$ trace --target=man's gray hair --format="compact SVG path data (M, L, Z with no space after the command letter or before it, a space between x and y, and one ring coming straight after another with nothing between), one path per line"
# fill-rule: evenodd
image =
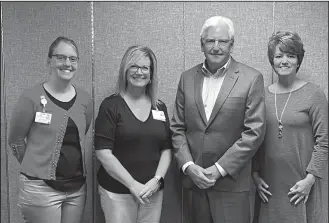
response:
M206 20L206 21L202 27L201 29L200 36L202 38L203 38L205 37L205 33L208 28L212 27L216 27L223 24L227 25L228 29L229 38L232 40L234 40L235 31L234 28L233 22L228 18L221 16L213 16Z

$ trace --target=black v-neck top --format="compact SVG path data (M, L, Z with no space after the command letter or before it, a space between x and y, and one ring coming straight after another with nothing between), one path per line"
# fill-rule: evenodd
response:
M166 106L162 101L158 106L158 110L164 112L166 118L165 122L153 118L152 111L150 111L148 118L144 122L139 120L133 113L123 98L119 95L111 95L103 100L100 107L98 115L95 121L95 150L109 149L112 150L113 155L118 159L123 166L132 176L137 181L144 184L154 177L160 158L162 149L172 149L169 119ZM97 175L99 183L104 189L114 193L126 194L130 193L129 189L109 175L102 165ZM156 110L153 106L151 110Z

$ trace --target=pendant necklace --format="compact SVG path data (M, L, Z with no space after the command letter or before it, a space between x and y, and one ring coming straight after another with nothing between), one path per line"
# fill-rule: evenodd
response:
M278 134L278 138L282 138L283 134L283 130L282 117L289 100L292 93L293 89L295 85L295 82L291 89L288 97L287 101L286 101L281 114L280 118L279 119L278 112L276 98L277 85L275 88L275 93L274 91L275 99L275 108L276 116L278 123L278 129L279 133Z
M140 113L140 106L137 106L137 101L139 100L133 100L132 98L131 102L132 102L134 107L138 114Z
M140 112L140 108L141 107L137 106L137 100L132 99L128 97L125 95L126 101L128 101L133 105L133 109L136 110L137 114L138 113Z

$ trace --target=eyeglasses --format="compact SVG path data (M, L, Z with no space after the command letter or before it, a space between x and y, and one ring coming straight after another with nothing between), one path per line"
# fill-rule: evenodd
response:
M206 47L209 48L213 48L215 46L216 42L217 42L219 46L226 47L230 44L231 40L213 39L203 39L203 41Z
M145 66L141 67L137 65L134 65L130 67L129 70L134 73L136 73L140 68L142 72L144 74L149 74L150 72L150 67Z
M79 57L73 56L69 56L69 57L65 55L59 54L55 54L53 55L52 56L52 57L55 56L57 60L63 63L66 62L67 58L69 58L70 62L73 63L77 63L79 59Z

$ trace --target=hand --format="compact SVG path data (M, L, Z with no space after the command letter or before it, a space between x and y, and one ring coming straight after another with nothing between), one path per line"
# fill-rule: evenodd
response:
M290 202L294 202L295 200L295 205L297 205L303 198L304 200L304 204L307 202L309 195L311 189L315 181L315 176L311 174L308 174L305 179L299 181L291 188L289 194L288 192L288 196L293 195L293 196L290 200Z
M217 180L210 179L205 175L209 175L208 176L212 174L210 171L208 171L201 167L195 164L191 164L190 167L189 165L185 171L187 174L200 189L206 189L214 185L216 181Z
M217 178L218 180L221 176L221 174L216 166L217 165L213 165L211 166L206 169L205 170L209 173L211 174L207 174L205 175L209 178L207 179L211 179L217 181Z
M152 194L153 194L159 190L160 186L160 185L157 179L155 178L153 178L149 180L145 185L143 189L139 194L140 197L142 197L142 199L146 199L148 197L152 196Z
M143 198L139 195L143 190L145 186L145 185L142 184L137 181L135 181L131 184L133 185L129 188L130 191L133 195L140 203L145 204L145 202L149 203L149 202L148 198L144 198L144 201Z
M272 196L272 195L268 189L269 187L261 177L260 177L258 172L254 172L253 174L253 178L256 188L257 192L259 196L265 204L266 203L268 202L268 198L267 195Z

